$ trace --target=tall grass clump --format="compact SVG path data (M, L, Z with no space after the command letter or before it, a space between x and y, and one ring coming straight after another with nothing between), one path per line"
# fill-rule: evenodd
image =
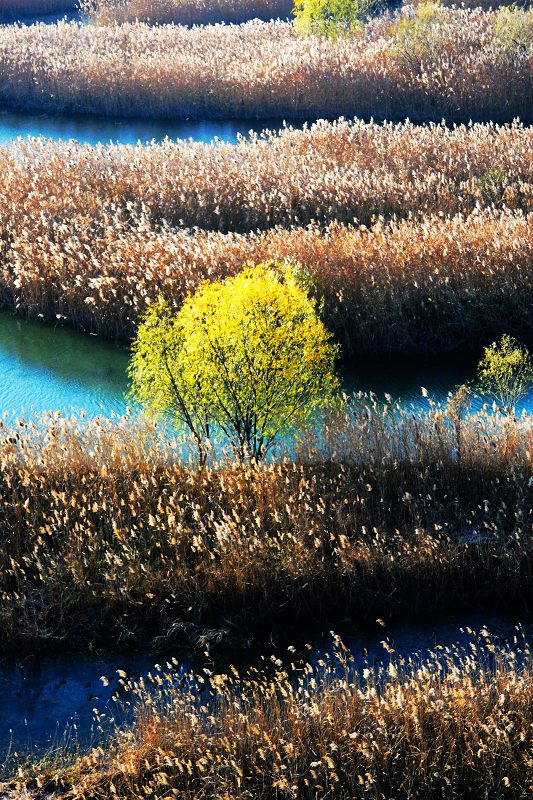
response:
M129 419L118 421L72 419L54 415L3 426L0 456L0 528L3 544L0 554L0 642L3 653L71 646L145 644L164 646L178 639L195 642L252 636L262 628L351 617L359 622L442 609L529 603L532 598L532 429L529 417L508 419L482 412L466 419L453 402L448 408L435 408L425 417L359 400L324 420L318 439L311 430L301 434L297 452L292 457L254 467L223 460L201 469L180 460L183 450L145 423Z
M236 145L210 145L168 141L160 145L94 147L35 139L0 150L0 302L25 315L65 319L76 327L123 340L133 335L147 302L161 294L176 304L202 280L234 275L248 260L289 259L301 262L311 274L325 306L326 320L348 353L443 350L443 345L480 347L505 330L530 342L529 304L530 293L531 130L521 125L418 126L339 121L242 140Z
M16 26L0 29L0 83L3 106L26 110L187 119L269 118L308 119L356 115L367 118L464 121L475 120L510 121L517 117L530 122L532 105L531 44L516 44L509 34L519 13L521 26L531 30L532 11L506 11L503 25L500 12L439 7L439 13L424 22L423 49L412 54L412 38L417 39L421 12L407 6L397 17L385 16L375 20L353 35L333 38L299 37L291 23L253 21L240 26L217 25L191 29L173 26L151 26L141 23L105 26L71 24Z
M106 25L138 21L151 24L206 25L219 23L240 24L253 19L258 19L266 21L274 19L286 19L291 15L293 4L292 0L86 0L81 5L92 24Z
M436 216L392 222L380 221L369 227L347 226L334 223L323 230L316 226L273 229L264 233L238 235L174 229L115 213L90 224L82 213L64 223L45 219L30 236L30 228L22 229L6 250L0 272L0 302L24 315L55 321L61 319L78 328L124 341L133 336L148 304L161 297L176 306L204 280L211 281L238 273L246 263L275 259L301 263L312 280L314 294L323 304L323 320L341 343L345 356L396 353L437 353L452 349L477 350L506 330L532 343L532 218L520 212L490 210L446 219Z
M520 630L509 645L500 644L485 627L477 634L471 631L467 646L438 647L432 652L407 658L384 654L384 663L355 667L354 658L336 636L331 652L314 664L295 658L291 665L274 656L266 673L253 669L243 672L233 667L223 674L209 670L179 677L172 662L156 668L145 681L121 677L122 688L135 710L135 722L105 746L97 748L68 768L23 770L12 789L38 786L37 798L167 797L224 798L332 798L342 800L377 798L461 800L466 797L527 798L531 788L533 704L533 660L530 647Z

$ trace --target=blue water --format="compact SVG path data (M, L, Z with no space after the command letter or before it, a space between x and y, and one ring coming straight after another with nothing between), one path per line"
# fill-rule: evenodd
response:
M131 144L164 141L166 137L173 140L186 139L209 143L216 139L234 144L240 135L245 137L252 131L259 133L266 128L277 130L284 126L282 120L261 121L255 124L247 120L192 122L179 122L146 119L136 120L78 116L58 116L0 111L0 145L7 145L19 138L42 136L53 139L66 141L74 139L82 143L93 145L114 143L119 144Z
M128 351L113 346L95 337L75 333L69 330L51 327L18 319L4 311L0 316L0 412L8 411L20 416L22 412L37 411L83 409L91 415L116 413L123 413L126 407L124 396L127 386L126 368L128 361Z
M125 395L128 386L127 369L129 354L127 349L115 346L95 336L78 333L66 328L54 327L17 318L8 312L0 312L0 415L6 410L15 414L56 410L74 411L85 410L89 416L123 414L127 406ZM399 360L377 360L356 362L343 369L343 387L347 392L374 391L381 398L387 393L404 404L425 410L431 401L444 402L449 391L475 375L476 358L463 359ZM533 392L518 407L533 410ZM427 391L428 397L424 396L422 389Z
M128 718L128 707L123 704L127 698L118 679L117 670L122 670L133 680L157 671L156 664L177 674L201 668L201 662L177 651L158 655L148 652L141 653L77 655L74 659L71 653L30 657L25 659L0 661L0 771L9 751L40 753L46 749L62 744L85 747L96 744L114 725L123 723ZM517 622L522 624L522 632L530 639L533 631L531 618L511 619L506 616L474 613L415 624L404 624L383 628L376 624L375 630L344 632L342 638L354 660L355 667L360 670L367 666L386 664L398 658L409 658L415 654L422 659L437 646L446 647L457 645L468 648L473 636L466 630L480 631L485 625L502 645L513 643ZM303 659L315 665L333 654L333 645L330 633L310 641L312 645L311 651L304 647L305 634L298 632L289 650L286 642L231 654L221 654L215 664L209 662L209 667L222 671L227 669L228 659L242 671L251 664L262 664L261 656L274 655L286 662ZM390 654L382 645L383 639L394 652ZM96 723L93 708L98 711L101 720Z
M79 14L75 9L75 3L67 3L63 4L58 4L64 6L63 10L36 15L29 17L24 15L6 11L4 8L0 7L0 24L7 24L20 23L26 25L37 23L54 24L61 20L72 21L79 18ZM67 6L71 6L70 10L65 10Z

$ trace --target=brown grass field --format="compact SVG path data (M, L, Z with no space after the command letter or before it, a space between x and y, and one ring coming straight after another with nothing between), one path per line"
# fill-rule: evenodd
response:
M177 305L202 282L235 274L247 262L259 263L270 258L298 262L310 273L317 297L324 299L324 320L340 342L345 357L382 354L435 353L460 349L477 352L505 330L533 342L531 311L532 299L533 233L532 216L510 211L482 211L463 217L429 216L360 228L333 224L323 231L316 227L284 229L279 227L263 233L238 235L154 227L146 218L135 221L116 214L89 225L83 215L73 218L68 225L46 223L29 238L27 229L11 243L0 272L0 299L3 305L25 315L55 322L59 320L80 329L124 341L133 336L147 303L161 296Z
M0 148L0 306L124 342L133 336L147 303L161 295L176 305L202 281L233 275L247 263L276 259L300 263L345 358L478 351L505 331L533 346L533 136L533 11L527 8L419 3L372 20L354 34L331 39L299 36L291 22L267 21L290 13L287 0L86 0L90 24L0 25L0 105L3 110L169 119L288 119L349 118L242 138L237 144L180 142L95 147L33 139ZM472 413L459 392L423 413L369 395L346 398L258 465L238 462L217 442L205 467L198 466L183 432L129 412L124 418L64 417L60 412L0 422L0 658L142 647L162 654L183 645L197 652L228 646L258 653L260 641L284 641L288 634L338 624L358 629L397 622L471 610L528 612L533 601L533 430L531 414L505 416L485 406ZM35 753L0 752L0 774L15 774L0 790L0 800L169 800L526 800L533 795L533 659L525 635L499 643L484 629L468 643L402 659L385 641L382 661L357 665L337 636L333 654L311 664L293 648L257 668L176 676L173 660L136 682L117 670L132 719L84 753L53 746L43 759ZM0 18L72 9L69 0L0 0Z
M309 430L291 458L256 468L221 462L204 471L181 462L180 450L135 421L65 419L57 415L7 426L2 433L0 484L3 544L0 554L0 643L5 654L81 646L168 646L177 641L233 640L297 623L352 618L359 622L450 609L492 608L507 604L523 608L532 598L531 485L532 428L529 418L499 422L486 412L464 419L457 405L433 409L427 417L356 403L349 411L333 415L325 426L320 444Z
M312 119L345 115L394 120L511 121L517 117L531 122L532 96L531 59L531 11L501 9L494 12L434 6L435 12L420 21L407 6L396 19L386 15L371 22L355 35L332 40L297 36L291 23L253 21L240 26L217 25L191 29L177 26L151 26L141 23L107 26L80 26L76 23L22 27L11 26L0 29L0 87L3 106L26 110L182 119Z
M531 128L517 124L502 126L483 124L448 128L442 125L385 124L341 121L316 123L302 130L294 129L242 139L238 145L167 141L161 144L96 146L31 139L0 149L0 222L5 243L26 228L30 237L35 225L41 234L47 224L68 224L78 214L91 221L113 212L144 214L154 223L165 222L172 226L242 233L275 227L305 226L315 221L324 226L331 222L370 224L377 217L389 218L420 214L449 216L491 206L521 210L527 213L533 210L533 134Z
M315 664L295 659L291 666L276 657L264 673L253 669L242 674L233 667L224 674L206 671L177 679L172 662L153 671L146 682L119 678L136 711L135 724L69 766L42 766L26 771L10 786L20 797L100 800L104 798L175 797L206 800L303 798L423 800L477 798L528 798L532 787L533 667L531 649L519 630L511 643L502 645L484 628L464 647L437 648L423 657L402 658L384 653L384 664L357 668L338 636L329 655Z
M202 280L231 274L247 261L273 257L299 260L312 274L318 293L326 299L326 319L343 343L346 355L377 352L439 350L468 344L475 349L505 328L530 341L531 188L532 182L531 131L523 126L426 127L339 122L245 140L236 146L167 142L161 145L97 147L35 140L0 150L0 223L2 230L0 297L3 305L26 315L60 321L113 338L126 339L132 335L146 302L161 293L176 302Z

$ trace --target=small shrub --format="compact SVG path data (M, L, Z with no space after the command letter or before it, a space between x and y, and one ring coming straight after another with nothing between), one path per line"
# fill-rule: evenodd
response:
M507 415L513 414L517 401L529 392L533 385L533 362L527 349L519 344L514 338L504 334L499 342L495 342L485 349L484 355L478 366L478 387L480 391L493 397L501 412Z
M409 61L416 61L423 60L436 54L442 24L449 20L449 16L441 3L431 1L424 2L416 7L412 15L402 15L393 25L393 32L395 51L400 57Z
M502 8L495 15L495 21L493 25L495 45L499 55L514 58L519 52L526 56L533 43L533 20L531 14L518 8Z
M504 170L500 168L490 168L480 175L477 181L483 200L490 205L500 205L503 201L506 187L508 184L507 176Z

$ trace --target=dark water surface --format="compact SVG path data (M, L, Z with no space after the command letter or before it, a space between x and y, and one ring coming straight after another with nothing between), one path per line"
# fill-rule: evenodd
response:
M31 751L38 753L58 745L76 743L83 748L96 743L115 723L122 724L129 717L124 702L127 696L120 684L117 670L123 670L129 678L136 680L161 666L166 671L169 665L177 677L183 672L199 669L202 665L178 652L155 655L151 653L130 654L84 655L69 653L59 656L30 657L24 660L0 661L0 770L9 751ZM519 624L528 642L533 634L533 620L491 615L470 614L430 623L414 621L388 628L376 626L375 631L344 633L342 639L354 657L356 668L361 669L367 665L386 664L398 657L422 659L435 647L466 646L473 640L466 627L478 632L485 626L502 645L511 645ZM260 655L272 655L285 661L304 659L314 664L333 653L332 639L329 633L312 642L310 651L303 647L303 641L295 642L296 654L289 653L285 645L275 648L265 646L260 652L248 651L232 655L231 662L243 670L248 665L261 663ZM229 662L224 659L217 663L208 662L211 669L225 670ZM383 639L394 651L391 655L383 648ZM101 679L102 675L110 682L106 686ZM101 716L96 723L94 709Z
M76 20L83 21L80 17L79 13L75 8L76 4L65 4L64 9L57 11L52 11L38 15L26 16L24 14L8 12L0 6L0 25L19 23L23 25L30 25L38 23L49 24L55 24L60 21L64 20L68 22ZM67 6L71 6L69 10L65 10Z

